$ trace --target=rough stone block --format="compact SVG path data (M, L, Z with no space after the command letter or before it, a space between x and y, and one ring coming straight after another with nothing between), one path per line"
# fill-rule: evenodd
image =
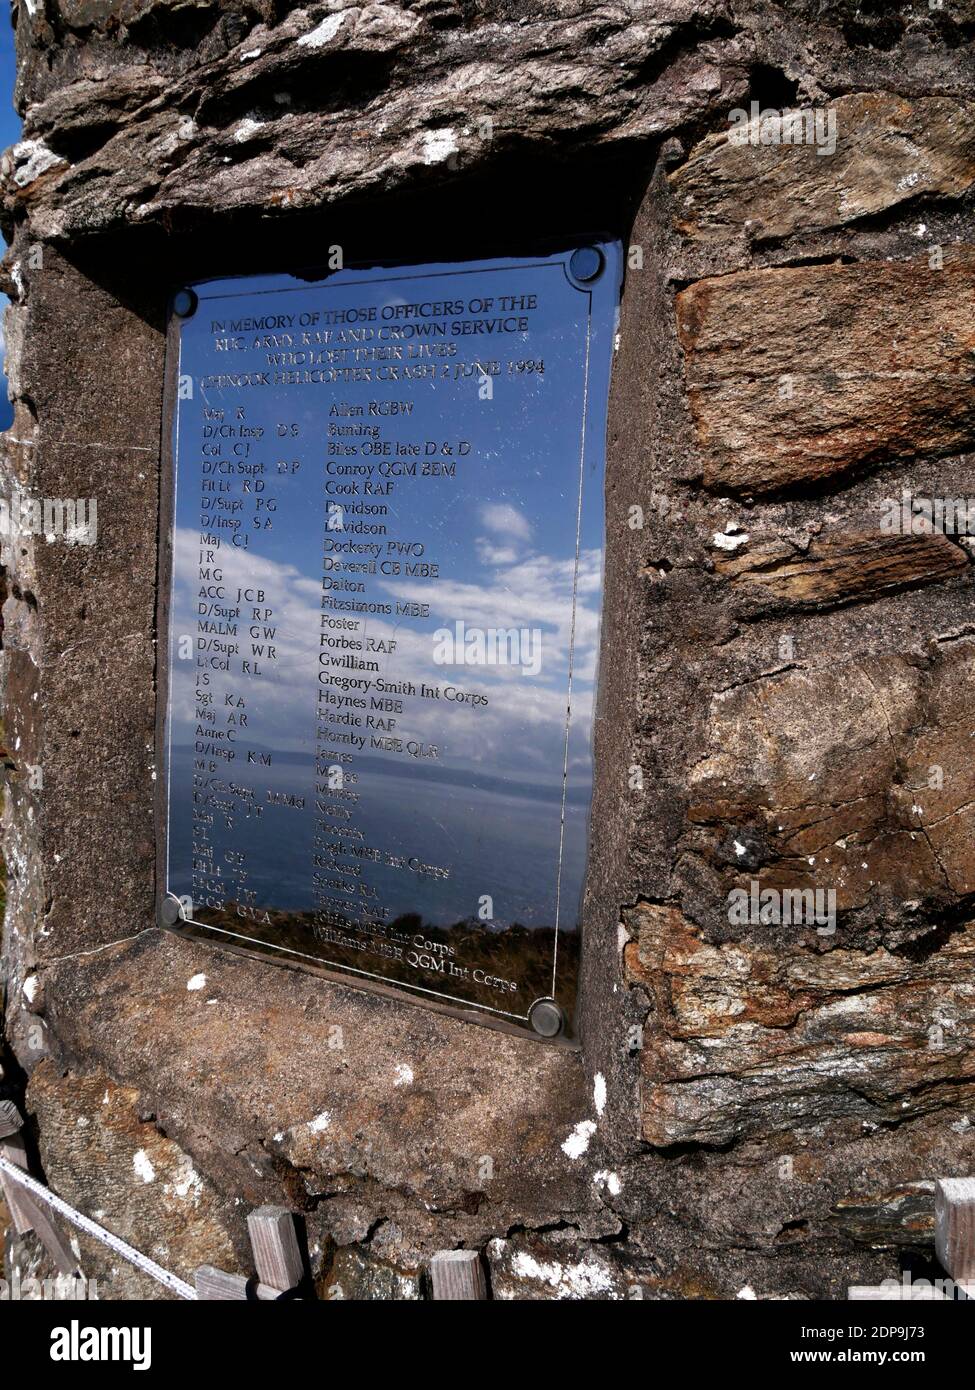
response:
M947 250L941 270L932 268L927 257L899 263L864 262L749 271L698 281L677 296L678 331L685 359L688 399L696 430L704 487L722 492L765 494L799 486L818 487L891 461L965 451L975 440L975 328L970 307L975 291L975 250L965 246Z
M766 143L734 142L729 129L705 138L671 176L681 229L694 238L720 240L739 229L758 242L855 222L925 194L958 197L975 184L975 106L969 102L940 97L906 99L884 91L846 95L833 103L795 103L793 110L813 110L832 118L836 147L831 151L806 139L791 144L786 120L770 116Z
M138 1091L114 1085L104 1074L62 1074L48 1061L35 1070L28 1092L28 1107L36 1115L46 1176L52 1189L73 1206L191 1284L197 1267L204 1264L233 1269L240 1265L230 1233L234 1225L232 1199L219 1195L209 1181L198 1173L191 1159L151 1122L140 1117ZM81 1235L82 1265L86 1277L97 1279L100 1299L166 1298L172 1295L100 1244Z

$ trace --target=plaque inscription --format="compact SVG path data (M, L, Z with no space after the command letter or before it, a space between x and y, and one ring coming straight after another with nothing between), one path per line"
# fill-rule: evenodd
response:
M620 246L607 242L543 257L340 271L320 280L265 276L197 284L176 296L171 341L178 340L164 747L164 920L182 932L536 1030L572 1034L592 781L591 737L602 586L605 411L620 278Z

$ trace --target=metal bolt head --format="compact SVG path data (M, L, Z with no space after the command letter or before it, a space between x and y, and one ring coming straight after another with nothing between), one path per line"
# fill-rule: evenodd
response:
M179 901L175 896L167 895L160 903L158 912L160 923L165 926L173 926L182 919L182 909Z
M555 1037L562 1031L564 1024L564 1017L562 1011L553 999L540 999L533 1004L529 1012L529 1022L533 1030L542 1037Z
M184 288L177 291L173 298L173 311L179 318L190 318L195 312L198 305L198 297L192 289Z
M572 254L569 261L569 271L576 280L582 283L588 283L595 280L602 272L604 265L604 258L600 249L594 246L577 248Z

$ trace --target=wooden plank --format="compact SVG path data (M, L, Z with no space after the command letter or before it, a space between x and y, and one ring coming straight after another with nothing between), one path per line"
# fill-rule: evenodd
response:
M61 1275L81 1275L80 1263L58 1228L54 1223L48 1211L28 1193L26 1199L33 1209L31 1218L34 1232Z
M975 1178L943 1178L935 1182L935 1243L938 1259L945 1271L958 1283L968 1283L975 1280Z
M33 1229L33 1214L36 1205L28 1200L28 1194L11 1179L0 1173L0 1182L15 1231L20 1235L25 1234ZM24 1141L19 1133L0 1141L0 1154L11 1163L26 1170L28 1166Z
M478 1251L468 1250L439 1251L431 1258L430 1267L433 1299L457 1301L486 1300L488 1296L483 1264Z
M15 1180L0 1174L0 1181L15 1230L20 1235L33 1231L60 1273L64 1275L73 1275L80 1271L79 1261L53 1222L47 1210L27 1191L19 1187ZM28 1166L23 1136L18 1133L0 1141L0 1155L26 1171Z
M198 1300L238 1301L247 1300L249 1279L242 1275L228 1273L211 1266L201 1266L195 1270L194 1279Z
M0 1141L18 1132L22 1127L23 1123L20 1113L12 1101L5 1099L0 1101Z
M293 1214L282 1207L267 1206L254 1210L248 1217L247 1223L259 1282L281 1292L287 1291L297 1286L304 1278L304 1265L298 1243Z

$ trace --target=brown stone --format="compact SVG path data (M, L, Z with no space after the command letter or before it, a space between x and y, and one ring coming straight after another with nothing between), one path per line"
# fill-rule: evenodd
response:
M929 1180L903 1184L891 1190L880 1193L866 1193L841 1200L834 1207L830 1215L831 1222L849 1238L876 1248L914 1248L930 1246L934 1235L934 1181Z
M831 534L813 539L805 550L780 540L760 541L715 561L715 572L731 581L733 586L758 612L783 608L814 609L867 600L903 589L942 581L968 568L970 562L965 552L942 534L915 536L883 536L875 531Z
M320 1284L320 1297L326 1300L369 1301L418 1301L423 1299L422 1274L418 1269L400 1269L364 1254L355 1247L346 1247L337 1251L329 1271Z
M975 438L975 318L970 311L975 291L975 248L963 247L946 252L942 269L931 269L926 258L892 264L872 262L750 271L699 281L677 296L678 326L705 487L715 491L763 494L793 487L816 485L893 460L952 453L969 448Z
M679 205L678 226L693 238L721 240L741 228L758 241L845 224L926 194L958 197L975 183L975 108L972 103L937 97L908 100L890 93L855 93L815 110L833 114L836 138L835 153L824 153L813 143L732 144L727 130L705 138L670 179ZM774 132L781 136L781 122L773 122Z
M881 949L868 953L837 949L814 956L789 939L785 928L769 947L744 942L707 946L698 929L671 910L641 905L625 916L636 941L626 950L629 979L651 992L656 1001L643 1051L643 1133L649 1143L663 1147L686 1143L718 1144L854 1118L872 1123L902 1121L956 1101L975 1078L975 921L969 923L921 964Z
M792 671L731 689L713 699L708 734L710 750L692 770L688 821L702 828L692 846L722 873L725 888L748 885L753 875L763 886L833 889L840 914L883 895L922 907L971 891L975 870L975 776L971 756L971 697L975 644L965 641L948 646L927 670L896 657L849 662L832 670Z
M638 15L618 2L595 9L580 0L562 0L524 26L488 12L441 40L434 15L392 3L350 4L320 12L294 8L261 24L220 13L224 7L200 3L200 11L214 11L205 40L187 63L176 44L151 42L154 11L163 30L169 14L157 3L144 4L146 24L95 73L69 65L63 45L58 82L41 62L30 71L35 100L24 133L47 151L50 138L74 157L37 178L5 179L5 208L14 213L29 199L36 235L56 237L169 218L175 211L216 207L269 211L315 208L347 195L390 190L439 172L436 166L452 152L451 168L473 169L529 140L543 146L572 130L576 148L632 143L679 124L700 108L726 109L744 89L735 39L717 39L707 49L681 44L668 53L686 20L720 11L716 0L670 0ZM132 69L136 56L143 58L145 101L132 101Z
M349 1244L350 1203L358 1231L365 1231L402 1198L423 1209L457 1214L470 1246L503 1215L509 1224L592 1203L589 1162L570 1159L561 1145L591 1110L578 1052L471 1025L415 1005L397 1006L387 998L259 961L248 961L165 931L151 930L137 940L88 957L82 970L73 959L51 967L59 995L58 1028L108 1073L126 1072L171 1133L221 1189L242 1191L250 1208L267 1202L302 1207L322 1191L334 1197L327 1214L338 1244ZM451 1245L450 1233L439 1231L434 1249Z
M195 1267L204 1263L235 1270L239 1262L229 1232L233 1222L233 1204L197 1171L188 1155L151 1123L140 1118L138 1091L114 1085L104 1074L62 1074L48 1061L36 1068L28 1092L28 1106L37 1119L42 1160L49 1185L72 1206L191 1284ZM82 1235L82 1266L87 1277L97 1279L102 1299L171 1297L163 1288L96 1241Z

